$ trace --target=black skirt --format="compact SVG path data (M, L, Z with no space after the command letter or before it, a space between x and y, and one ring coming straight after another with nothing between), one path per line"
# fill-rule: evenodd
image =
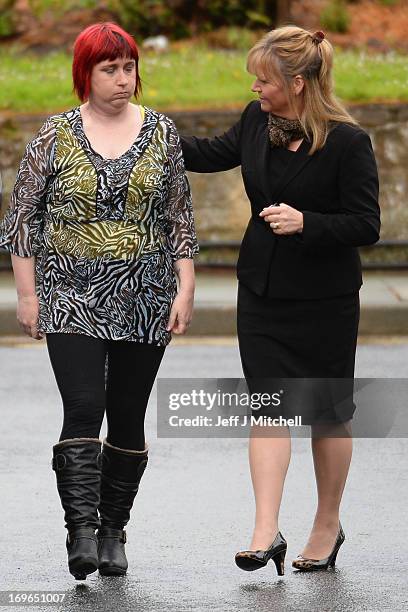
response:
M360 310L359 293L314 300L277 299L257 296L240 282L238 290L238 314L237 327L240 353L244 375L251 393L283 392L279 406L258 409L255 414L267 416L302 416L302 424L314 424L322 422L344 422L352 418L355 408L353 393L355 358Z

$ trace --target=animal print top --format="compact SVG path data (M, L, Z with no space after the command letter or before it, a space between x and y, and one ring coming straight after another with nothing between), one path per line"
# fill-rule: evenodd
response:
M189 184L187 179L178 135L173 120L145 106L141 131L130 149L116 159L105 159L93 150L84 132L80 108L76 108L48 118L35 138L28 144L18 172L9 207L0 226L0 245L12 253L24 257L35 256L36 291L39 301L38 330L44 332L80 333L104 339L127 340L164 346L171 340L171 333L165 330L177 288L173 266L175 259L192 258L198 251Z

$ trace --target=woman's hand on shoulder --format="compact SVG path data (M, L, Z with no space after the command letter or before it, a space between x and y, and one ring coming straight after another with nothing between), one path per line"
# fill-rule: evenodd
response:
M38 298L35 294L31 296L26 296L18 297L17 310L17 319L20 326L26 335L38 340L42 339L45 335L43 333L38 331L38 325L39 305Z
M167 327L167 331L170 331L176 334L185 334L191 322L194 300L194 291L186 290L180 290L176 296L173 302Z
M264 219L265 222L269 224L274 233L280 235L290 235L303 232L303 213L300 211L284 203L279 203L279 205L274 205L266 207L259 213L259 216Z

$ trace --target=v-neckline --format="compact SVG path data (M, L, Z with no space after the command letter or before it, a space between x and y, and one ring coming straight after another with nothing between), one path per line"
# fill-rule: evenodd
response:
M86 143L92 153L103 161L106 162L117 162L129 154L137 144L139 140L143 133L146 126L146 118L147 114L146 111L146 107L139 105L140 108L143 108L143 117L139 132L137 136L131 145L124 153L119 156L115 158L107 158L102 155L93 148L88 137L85 132L83 123L83 119L80 106L77 106L75 110L77 110L78 114L78 120L77 124Z

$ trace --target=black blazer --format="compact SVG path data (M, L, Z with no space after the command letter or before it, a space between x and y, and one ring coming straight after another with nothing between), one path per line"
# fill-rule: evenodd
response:
M279 298L311 299L342 295L358 291L362 285L361 262L357 247L374 243L379 239L380 213L378 202L378 173L370 138L360 127L343 123L332 124L325 146L311 156L307 155L311 144L306 138L293 156L277 184L271 182L269 169L274 162L275 150L270 146L267 128L267 113L261 110L259 101L253 101L244 110L239 121L222 135L212 138L181 137L186 170L205 173L227 170L240 165L246 192L250 201L252 214L241 245L237 268L238 279L256 294ZM283 202L303 212L304 226L302 234L283 236L274 234L269 225L257 215L265 206L275 202Z

